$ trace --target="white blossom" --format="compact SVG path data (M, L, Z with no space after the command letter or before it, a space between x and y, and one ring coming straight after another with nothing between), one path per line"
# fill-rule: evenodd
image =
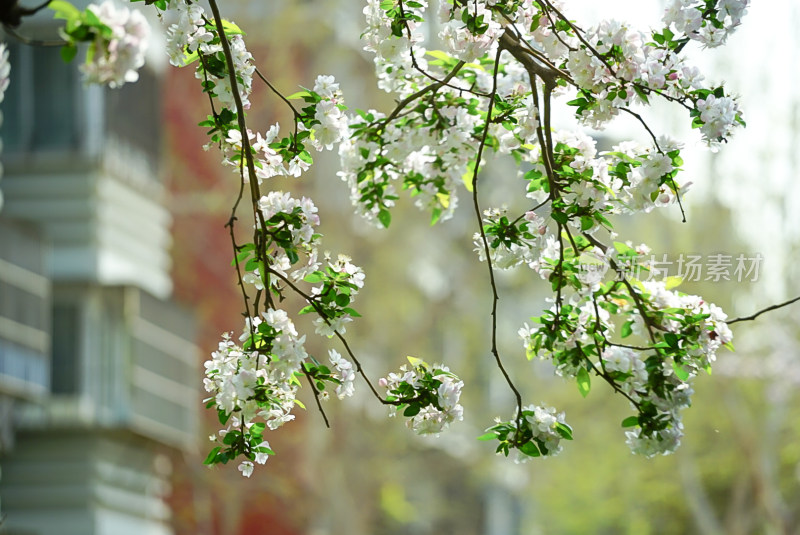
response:
M145 18L139 11L118 5L112 0L107 0L100 5L90 4L87 8L95 14L99 20L111 29L111 37L106 37L101 32L97 33L86 62L80 66L86 83L107 84L113 88L118 87L127 82L135 82L139 78L138 69L144 65L144 55L147 47L150 28Z

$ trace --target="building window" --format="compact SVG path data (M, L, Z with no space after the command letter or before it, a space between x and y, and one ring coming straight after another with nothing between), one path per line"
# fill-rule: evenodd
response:
M8 154L38 151L70 151L79 149L83 125L81 109L79 73L75 64L66 64L61 60L59 47L34 47L12 42L8 43L11 68L10 82L2 105L3 121L0 131L4 144L4 152Z

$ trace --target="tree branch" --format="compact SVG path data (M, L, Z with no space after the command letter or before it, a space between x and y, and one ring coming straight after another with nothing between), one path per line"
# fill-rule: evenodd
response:
M755 320L759 316L767 312L779 309L794 303L800 300L800 296L799 296L782 303L770 306L758 311L750 316L740 317L734 319L726 322L728 325L743 321L748 321Z

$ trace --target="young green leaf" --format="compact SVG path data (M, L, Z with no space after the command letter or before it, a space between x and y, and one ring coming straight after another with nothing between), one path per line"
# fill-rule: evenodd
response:
M581 367L577 375L577 383L579 391L584 398L587 396L591 388L591 381L589 373L586 368Z
M634 427L639 425L639 420L637 416L629 416L622 421L621 426L624 428Z

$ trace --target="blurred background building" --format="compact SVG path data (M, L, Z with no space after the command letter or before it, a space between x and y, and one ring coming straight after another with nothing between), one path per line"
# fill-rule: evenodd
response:
M166 191L161 161L163 73L151 67L141 70L139 83L119 90L83 86L77 66L64 64L56 47L27 46L8 39L12 78L3 103L3 206L0 212L0 400L2 429L0 494L4 534L172 534L170 513L166 504L173 452L195 451L199 403L198 362L193 315L172 300L170 215L165 205ZM26 23L19 31L28 37L53 39L57 32L47 15Z
M201 152L206 132L195 125L209 113L192 69L146 70L138 84L118 90L82 88L74 70L61 64L56 51L13 45L12 84L3 107L4 208L0 212L0 379L3 434L0 487L7 528L22 533L174 533L178 535L362 535L703 534L800 534L800 363L797 307L736 326L736 353L721 352L713 377L698 377L693 407L685 412L686 438L678 454L649 460L631 456L618 423L629 414L626 402L597 386L585 401L546 364L527 361L515 331L543 309L547 293L522 272L500 276L500 350L529 403L547 403L565 411L577 437L557 458L516 465L476 439L496 416L510 417L514 403L488 352L490 289L472 249L473 215L464 201L454 220L432 228L408 199L401 199L389 231L368 230L351 214L347 190L335 175L336 155L322 155L305 179L273 179L269 186L313 197L320 208L325 248L350 255L368 274L357 308L365 316L348 327L348 338L373 380L398 367L408 355L446 363L465 380L465 419L438 438L418 438L367 396L363 384L355 398L327 404L332 430L312 408L268 438L278 454L246 480L233 466L203 468L207 435L218 430L213 413L198 420L202 361L224 332L241 328L239 302L228 260L230 239L224 227L239 185L213 151ZM761 254L764 259L758 281L685 284L682 290L703 295L738 317L800 293L797 256L800 219L800 73L788 66L800 64L800 7L789 0L755 4L727 48L695 54L710 77L740 92L748 127L717 154L705 153L682 112L659 108L649 117L655 129L686 140L686 177L695 184L686 199L688 225L680 224L678 208L619 224L621 238L649 244L657 255ZM285 94L313 84L316 74L335 74L350 106L388 110L392 99L375 88L371 59L357 42L363 26L360 0L239 1L222 4L224 15L240 23L260 70ZM586 24L608 16L650 26L660 19L661 4L618 1L569 3L569 11ZM281 101L257 84L248 116L252 129L263 131L279 119L285 129L291 119ZM519 188L499 163L487 178L485 206L500 203ZM597 137L607 147L641 129L623 119ZM309 333L309 352L324 356L329 343L300 322ZM173 302L189 303L199 327Z

